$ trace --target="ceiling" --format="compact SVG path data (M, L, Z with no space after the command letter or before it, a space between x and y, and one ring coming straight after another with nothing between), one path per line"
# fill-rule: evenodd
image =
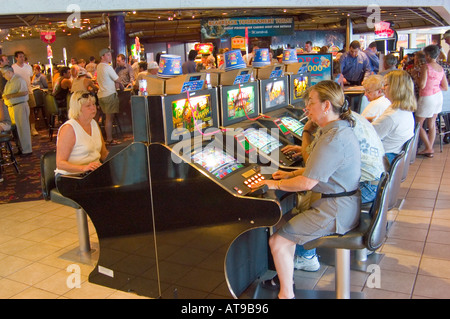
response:
M372 32L366 24L372 13L365 7L341 7L333 9L315 8L295 8L285 9L281 8L229 9L195 9L170 11L164 10L159 10L118 13L125 15L125 23L126 33L132 38L138 35L142 42L153 42L200 41L200 24L202 19L211 18L282 16L294 17L295 23L295 30L346 30L346 21L349 17L353 24L353 33ZM12 41L39 37L41 31L55 31L58 36L65 35L78 35L83 38L108 37L107 21L109 16L116 13L82 13L80 21L72 21L79 24L79 28L69 28L67 24L69 13L1 16L0 23L0 41ZM450 25L439 14L430 8L424 7L407 8L403 7L383 7L381 11L381 20L394 22L396 30L416 28L439 27Z

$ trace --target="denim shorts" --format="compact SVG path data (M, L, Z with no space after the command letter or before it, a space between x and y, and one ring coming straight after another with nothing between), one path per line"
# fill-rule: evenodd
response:
M359 184L359 188L361 192L361 203L366 203L373 202L376 196L378 185L374 185L369 181L365 181L367 182L360 182Z

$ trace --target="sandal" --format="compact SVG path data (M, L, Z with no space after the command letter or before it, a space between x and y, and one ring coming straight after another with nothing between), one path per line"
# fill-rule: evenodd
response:
M280 282L277 274L273 278L262 281L261 284L263 288L267 288L269 289L276 290L280 289ZM294 291L295 289L295 282L293 285Z
M434 153L418 153L418 155L424 156L429 158L433 158L434 157Z

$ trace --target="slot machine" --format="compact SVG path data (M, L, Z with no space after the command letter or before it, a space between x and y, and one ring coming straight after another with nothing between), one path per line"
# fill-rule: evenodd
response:
M261 113L264 115L258 120L262 125L268 128L278 128L281 134L287 138L291 144L301 145L301 138L304 126L307 120L303 110L304 108L303 94L309 86L309 74L300 72L295 74L290 74L285 78L275 78L265 79L260 81L261 91L261 97L265 99L261 102ZM280 97L276 99L271 91L285 91L286 98Z
M281 149L292 142L292 137L284 132L279 133L278 129L270 130L266 126L262 125L260 119L265 118L265 115L261 115L260 108L265 102L265 98L260 93L260 81L249 82L226 86L219 86L220 102L220 110L221 126L227 135L232 135L237 141L239 146L252 158L257 158L259 164L279 168L294 167L299 165L299 160L291 157L281 152ZM287 101L287 92L279 92L272 92L279 96L271 96L273 104L283 100ZM286 83L285 77L282 77L282 83Z
M295 206L296 197L290 194L265 188L253 189L249 186L259 179L271 177L263 174L259 165L248 160L248 156L237 148L228 147L219 125L217 88L206 88L198 83L192 85L183 83L176 94L131 97L134 142L115 155L98 169L85 176L62 176L57 183L61 193L77 202L84 208L97 230L100 249L98 264L89 276L90 282L155 298L253 298L249 288L270 269L270 256L268 240L270 228L279 222L281 216Z

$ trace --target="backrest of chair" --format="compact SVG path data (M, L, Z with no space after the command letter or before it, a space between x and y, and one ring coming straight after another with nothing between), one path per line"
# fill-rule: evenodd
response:
M403 147L403 151L405 152L404 160L405 164L404 164L402 177L401 181L403 182L406 178L408 173L410 164L410 160L412 153L414 142L414 136L408 140L404 145Z
M50 115L59 113L58 112L58 108L55 97L52 94L48 93L44 95L44 110L46 114L47 118L50 118Z
M397 201L398 194L400 189L401 181L403 173L403 168L405 163L404 159L405 153L403 150L393 159L389 171L389 202L388 209L392 209L395 205Z
M55 177L56 161L56 151L50 151L42 155L40 162L41 180L41 184L43 196L45 200L50 200L50 191L56 187Z
M390 194L389 193L389 183L390 177L388 172L385 172L381 175L377 190L376 197L372 206L369 212L371 219L371 223L369 229L364 236L364 242L366 246L369 250L374 250L380 247L384 240L386 236L387 221L388 203Z
M419 135L420 127L420 123L416 123L413 139L414 139L413 144L411 148L411 154L409 157L409 163L411 164L415 162L417 150L419 142Z
M36 89L34 90L33 91L33 95L35 99L36 105L38 107L44 107L44 92L40 89Z

